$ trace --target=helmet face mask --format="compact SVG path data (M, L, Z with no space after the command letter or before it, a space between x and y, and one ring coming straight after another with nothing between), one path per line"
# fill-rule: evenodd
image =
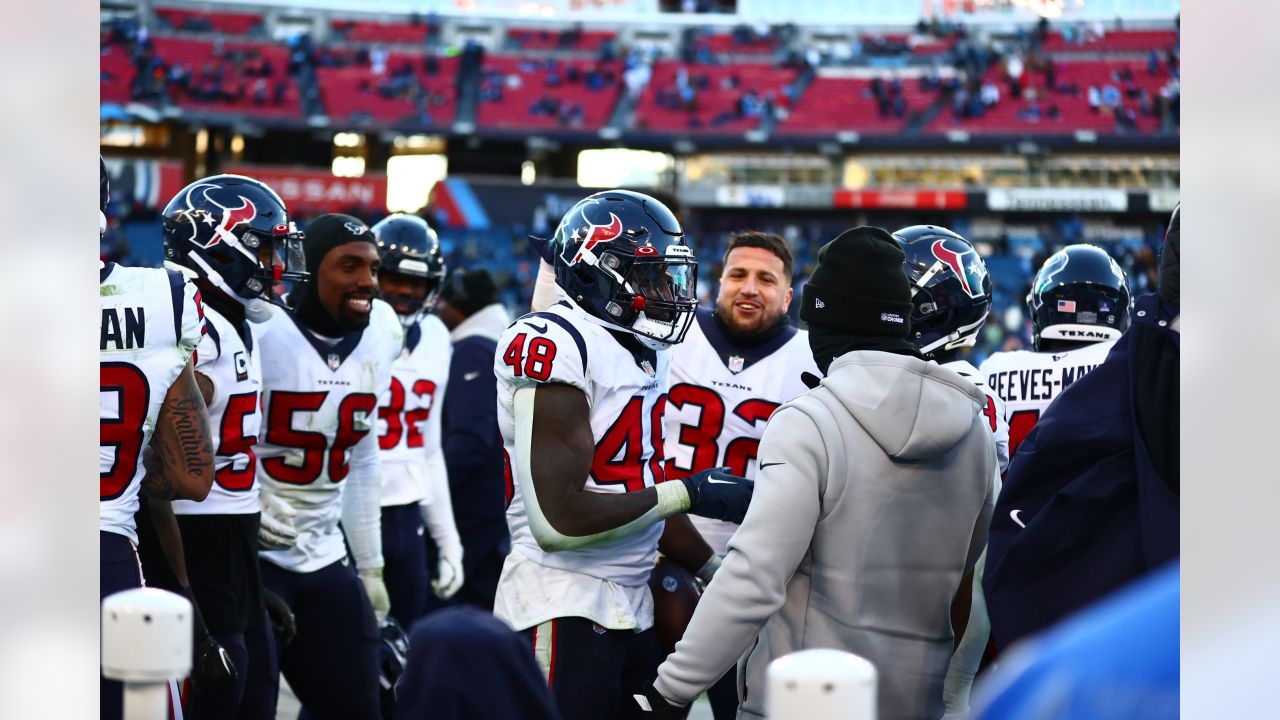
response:
M389 293L387 287L383 288L384 298L395 308L403 323L409 327L434 307L447 272L447 267L437 234L423 219L413 215L395 214L384 219L371 228L377 238L378 251L382 265L379 284L385 277L387 286L413 287L412 291ZM419 294L418 278L425 284L425 293Z
M283 202L271 188L252 178L233 175L219 175L198 180L177 193L162 212L165 254L168 260L185 267L208 279L244 303L274 299L278 287L285 283L303 283L309 281L301 234L290 220Z
M1067 246L1050 257L1036 274L1027 301L1033 325L1033 347L1040 351L1044 340L1074 343L1092 343L1117 339L1128 328L1133 301L1123 270L1101 247L1085 244Z
M697 301L696 286L697 263L691 248L685 243L683 230L668 208L649 196L628 191L605 191L580 201L564 215L553 239L555 246L554 261L557 283L588 314L633 335L651 349L660 350L682 341L693 321Z
M911 334L908 339L927 357L974 346L991 306L992 284L983 260L967 239L943 227L922 225L904 228L892 234L905 254L904 272L909 280L912 294Z

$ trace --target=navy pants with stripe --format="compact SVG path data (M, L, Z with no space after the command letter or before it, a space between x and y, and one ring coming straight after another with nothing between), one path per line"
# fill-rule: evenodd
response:
M264 587L279 595L293 611L297 628L296 637L278 652L280 670L312 720L380 720L378 658L379 635L370 602L353 568L339 561L310 573L294 573L263 560L261 567Z
M662 657L654 629L637 633L631 630L608 630L586 618L568 617L555 619L520 632L529 641L538 665L546 676L558 709L565 720L606 720L623 717L624 702L633 694L641 692L646 682L652 679Z
M100 600L111 594L144 586L139 559L130 540L122 535L109 532L100 532ZM123 717L123 683L100 677L100 718L114 720Z
M384 561L384 579L390 599L390 614L407 632L415 621L425 614L430 591L426 549L423 541L425 531L418 503L396 506L386 506L381 509L382 550Z

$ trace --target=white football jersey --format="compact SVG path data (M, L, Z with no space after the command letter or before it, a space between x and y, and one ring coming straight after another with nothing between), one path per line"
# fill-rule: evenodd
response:
M566 592L545 593L528 582L509 582L510 558L498 588L497 615L519 629L559 616L581 615L609 628L627 627L633 618L641 629L652 624L652 600L647 587L664 523L660 522L626 536L574 550L547 553L539 547L528 525L521 488L520 463L516 462L514 396L518 389L544 383L563 382L581 390L586 396L596 448L592 466L584 485L587 492L614 493L641 491L663 480L662 419L670 351L655 352L649 360L631 354L600 324L564 300L541 312L523 316L509 327L498 341L494 367L498 385L498 421L512 487L507 517L514 554L546 570L542 584L567 582ZM613 606L630 619L621 623L605 615ZM623 594L611 607L608 594Z
M378 398L389 385L391 367L403 344L403 330L392 308L380 300L373 301L369 326L332 344L304 329L290 312L275 312L259 335L262 358L262 436L257 444L258 478L264 490L283 497L297 512L294 521L299 537L291 549L261 552L261 557L293 572L311 572L340 560L348 554L339 527L345 478L354 466L379 468L377 437L374 431Z
M988 398L983 411L995 438L999 468L1001 475L1007 470L1010 457L1009 425L1005 415L1004 401L988 385L980 371L966 360L956 360L942 365L971 381Z
M738 349L724 336L709 309L701 309L685 340L671 350L670 386L665 410L665 471L668 478L682 478L699 471L727 465L733 474L754 480L757 468L756 452L767 421L776 408L808 390L800 376L805 371L821 377L809 347L806 332L789 327L773 339L753 348ZM724 555L737 524L690 515L695 527L716 553Z
M383 469L382 506L396 506L430 500L429 473L446 473L441 442L441 412L451 363L452 347L448 329L435 315L427 315L408 329L402 350L392 367L390 387L383 393L378 412L378 435Z
M177 500L172 502L173 512L180 515L213 514L251 514L259 512L254 445L257 441L261 420L260 405L261 371L253 324L245 320L240 329L214 308L206 305L206 324L208 331L198 347L195 370L209 379L213 386L213 399L208 405L208 413L215 444L215 480L206 499L200 502Z
M992 354L982 363L979 372L988 385L1005 404L1005 417L1009 427L1009 454L1013 455L1051 401L1067 387L1104 361L1115 341L1104 341L1057 353L1019 350Z
M192 357L205 326L198 289L177 272L160 269L130 268L108 262L100 269L100 530L124 535L137 545L134 516L138 509L140 484L145 472L141 457L153 434L165 396Z

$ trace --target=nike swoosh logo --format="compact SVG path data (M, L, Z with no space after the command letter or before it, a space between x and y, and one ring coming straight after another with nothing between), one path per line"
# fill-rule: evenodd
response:
M765 468L777 465L785 464L785 462L774 462L770 463L760 463L759 470L763 471Z
M526 321L526 324L531 328L535 330L540 334L544 334L548 330L548 326L544 324L540 327L532 323L533 322Z
M709 483L718 484L738 484L734 481L726 480L719 480L711 478L707 478Z
M480 376L480 371L473 371L464 374L463 379L465 381L471 381Z
M1010 516L1013 521L1021 527L1024 528L1026 527L1025 523L1021 520L1019 516L1022 511L1023 510L1017 509L1010 511Z

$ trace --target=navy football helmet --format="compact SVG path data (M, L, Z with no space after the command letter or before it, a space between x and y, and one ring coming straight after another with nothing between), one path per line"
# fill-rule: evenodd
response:
M383 623L380 629L379 658L380 705L383 719L395 717L396 686L405 669L409 644L408 638L402 627L395 619L388 617Z
M908 339L926 356L974 346L990 309L992 297L992 283L983 260L968 240L947 228L929 225L915 225L898 230L893 236L905 254L904 270L910 282L913 308L910 322L911 334Z
M1033 324L1033 346L1039 351L1043 340L1090 343L1116 339L1128 328L1133 301L1125 274L1118 264L1102 248L1087 244L1069 245L1050 256L1035 276L1027 301Z
M236 175L217 175L198 180L179 191L163 210L164 251L167 260L195 272L244 304L251 318L266 311L260 304L273 298L275 285L284 281L302 283L308 280L301 234L290 220L284 202L270 187L255 179Z
M382 265L380 274L396 274L425 279L427 293L424 300L405 298L385 297L402 317L416 318L433 308L446 274L446 265L437 234L421 217L403 214L394 214L375 224L372 229L377 239L377 246Z
M664 204L644 194L621 190L609 190L592 195L576 203L564 216L551 240L556 282L585 312L621 330L634 334L645 346L658 350L682 342L696 311L696 260L678 220Z

